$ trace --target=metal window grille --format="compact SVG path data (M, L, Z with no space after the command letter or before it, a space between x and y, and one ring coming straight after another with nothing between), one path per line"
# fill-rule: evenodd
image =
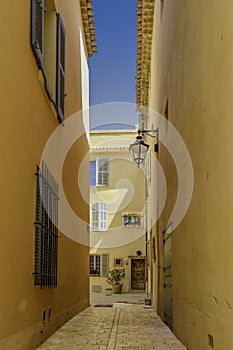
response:
M141 213L124 213L122 217L123 219L123 226L125 227L132 228L138 228L143 227L143 217Z
M51 287L57 287L57 273L58 251L58 185L51 173L43 161L41 170L37 165L36 180L36 206L35 229L35 259L34 284L38 285L42 288L46 286Z

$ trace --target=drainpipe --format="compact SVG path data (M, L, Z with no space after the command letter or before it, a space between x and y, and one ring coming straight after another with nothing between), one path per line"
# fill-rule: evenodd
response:
M145 218L145 242L146 248L145 246L146 254L145 274L146 288L146 299L148 299L148 294L149 296L148 289L148 231L147 214L147 204L145 201L145 214L144 212Z
M146 269L145 273L146 287L146 299L148 299L149 292L148 291L148 267L147 263L148 259L147 249L148 245L146 240ZM147 233L146 231L146 235L147 237Z

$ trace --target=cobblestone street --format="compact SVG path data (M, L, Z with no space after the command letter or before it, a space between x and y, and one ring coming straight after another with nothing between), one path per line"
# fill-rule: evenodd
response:
M164 350L184 350L186 349L176 338L167 326L160 319L152 307L146 306L139 301L139 304L119 303L105 304L105 306L98 306L103 304L97 304L97 306L91 306L73 318L62 327L43 344L37 349L42 350L76 350L80 349L87 350L91 349L112 350L125 350L129 349L140 350L147 350L151 349ZM136 296L130 299L135 300Z

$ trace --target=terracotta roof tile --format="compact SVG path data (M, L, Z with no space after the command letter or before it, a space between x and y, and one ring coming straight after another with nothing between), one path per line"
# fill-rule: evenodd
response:
M92 56L97 50L95 33L94 22L94 17L93 13L92 0L80 0L81 11L83 24L85 36L85 40L87 49L88 57Z

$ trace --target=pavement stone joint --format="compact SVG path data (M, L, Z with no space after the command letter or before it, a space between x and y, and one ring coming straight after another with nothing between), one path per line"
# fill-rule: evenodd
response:
M92 305L74 317L58 330L37 349L40 350L118 350L184 350L186 349L177 339L171 331L161 320L152 307L143 305L143 299L137 295L133 297L137 301L130 300L123 303L119 302L115 302L114 297L110 300L113 301L112 307L100 306L96 308L91 299ZM105 305L106 301L98 305ZM107 304L109 306L110 298Z

